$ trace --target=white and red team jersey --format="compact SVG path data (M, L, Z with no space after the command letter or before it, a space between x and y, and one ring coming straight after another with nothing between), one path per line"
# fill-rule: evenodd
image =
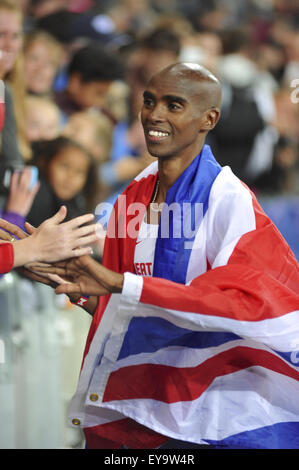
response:
M136 245L134 256L134 262L135 274L148 277L153 275L153 266L154 260L155 248L159 225L157 224L147 224L144 218L141 224L137 240Z

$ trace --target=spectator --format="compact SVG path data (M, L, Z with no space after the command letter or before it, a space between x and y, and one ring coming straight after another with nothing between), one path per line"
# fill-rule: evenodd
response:
M222 35L223 49L224 55L219 63L218 76L222 80L223 90L222 118L217 128L210 134L210 142L213 147L216 158L221 165L229 165L238 177L249 184L257 177L256 171L257 165L253 165L253 170L247 170L251 160L262 159L259 163L260 172L266 168L271 160L274 146L276 141L276 133L269 129L275 114L273 91L264 84L260 73L255 64L248 54L248 38L246 34L238 30L227 30Z
M158 17L157 14L151 6L151 0L125 0L121 2L115 2L107 10L108 15L112 20L116 31L123 32L132 32L137 35L153 28Z
M288 137L279 136L280 137L274 149L273 160L271 167L267 171L263 172L255 182L255 188L262 194L271 194L271 195L296 192L297 181L294 179L299 160L298 148L298 144L295 140Z
M28 95L25 100L25 108L26 112L25 117L25 124L26 136L29 142L31 143L42 140L50 140L56 138L60 131L60 113L59 109L55 103L49 99L40 96Z
M14 159L19 160L23 159L27 162L31 157L31 148L26 138L23 123L25 90L23 68L22 39L23 34L22 31L23 20L22 11L18 4L10 0L0 0L0 49L3 54L3 78L5 82L11 88L13 103L13 107L9 103L7 118L2 132L3 136L2 154L1 158L9 160ZM15 139L17 134L18 149L14 143L8 142L12 139ZM7 88L6 95L8 103L10 100L9 91ZM15 154L21 152L21 158ZM15 121L17 131L15 133Z
M159 28L151 31L138 40L135 51L131 55L129 62L128 81L132 91L130 112L134 120L137 116L142 106L142 94L145 86L151 76L159 70L169 65L178 61L181 48L180 39L177 33L171 29Z
M24 70L25 84L27 92L38 95L47 95L51 96L53 91L53 83L62 61L63 55L63 48L56 39L46 32L42 31L33 31L25 37L24 50Z
M46 141L40 145L35 162L40 171L41 179L40 189L28 215L28 220L32 225L37 226L47 218L52 217L62 204L66 206L68 211L67 218L71 219L94 209L95 205L94 200L98 198L98 192L97 177L92 158L86 149L77 143L65 137L61 136L51 141Z
M79 51L75 52L68 66L68 78L65 90L57 93L55 99L62 112L64 122L73 112L85 110L93 107L100 108L105 106L105 95L113 81L123 78L123 67L118 58L110 53L106 52L101 45L94 43L81 48Z
M63 129L62 134L78 142L88 150L98 164L109 160L111 151L112 141L113 125L110 119L105 114L91 110L87 111L76 112L71 115L67 123Z

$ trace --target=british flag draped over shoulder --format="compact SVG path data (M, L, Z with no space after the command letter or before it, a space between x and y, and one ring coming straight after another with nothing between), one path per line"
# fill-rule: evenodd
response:
M103 265L125 275L123 292L102 297L92 321L77 390L70 407L70 424L83 426L88 447L117 448L119 442L131 448L156 448L169 438L197 443L246 448L299 448L299 271L296 259L282 236L260 207L252 192L226 167L219 167L207 145L168 191L166 203L203 203L202 219L188 249L184 237L176 238L170 230L169 238L162 238L160 227L156 243L153 278L134 275L134 252L137 238L126 236L106 238ZM135 216L127 210L132 203L149 205L158 175L157 163L153 163L130 184L125 192L125 204L120 211L121 198L115 205L116 213L126 214L125 222L127 227ZM119 218L111 218L109 224L119 227Z

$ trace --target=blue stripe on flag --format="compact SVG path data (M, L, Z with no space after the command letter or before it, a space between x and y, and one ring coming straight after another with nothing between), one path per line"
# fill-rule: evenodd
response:
M142 353L151 353L170 346L179 346L199 349L219 346L227 342L240 339L236 334L224 332L211 332L205 331L195 332L191 330L179 327L159 317L145 317L147 318L134 317L131 321L124 339L121 350L119 354L118 360L123 359L131 355Z
M299 422L285 422L281 423L278 423L249 431L246 431L226 438L221 441L210 440L206 440L206 442L218 448L228 448L259 449L299 449Z
M204 145L202 152L193 160L191 164L182 174L169 190L166 196L165 207L162 211L155 251L153 276L162 278L185 284L188 265L191 253L190 242L194 241L194 236L190 238L185 234L183 229L186 216L184 219L184 203L190 205L190 215L192 212L193 225L195 225L190 232L196 232L208 208L208 202L211 188L216 178L221 170L221 166L217 163L208 145ZM170 209L174 204L181 208L180 212L181 218L177 215L173 217L173 213ZM195 208L195 204L202 204L202 211L199 217L195 217L196 212ZM167 237L162 233L163 221L169 227L169 236ZM177 235L177 229L180 229L180 236ZM189 248L185 249L187 241ZM172 223L176 224L175 228Z

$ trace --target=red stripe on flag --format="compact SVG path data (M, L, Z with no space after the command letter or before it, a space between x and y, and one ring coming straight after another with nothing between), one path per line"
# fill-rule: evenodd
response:
M217 354L196 367L177 368L170 366L155 364L146 364L124 367L110 374L102 402L131 399L153 399L168 403L194 400L201 396L217 377L227 375L247 368L260 366L299 381L299 372L295 370L280 358L267 351L239 346Z
M281 316L287 313L298 310L299 306L299 298L294 292L259 271L247 270L243 266L235 265L229 267L225 266L208 271L197 278L188 286L182 285L166 280L158 278L143 278L143 288L140 300L142 303L168 309L234 319L242 321L258 321Z
M299 265L286 242L275 226L262 210L253 195L252 197L256 221L256 230L244 234L238 242L226 265L210 270L194 279L189 286L180 285L167 280L151 278L144 278L143 288L140 301L145 304L154 305L162 308L230 318L246 321L257 321L280 316L299 309Z

